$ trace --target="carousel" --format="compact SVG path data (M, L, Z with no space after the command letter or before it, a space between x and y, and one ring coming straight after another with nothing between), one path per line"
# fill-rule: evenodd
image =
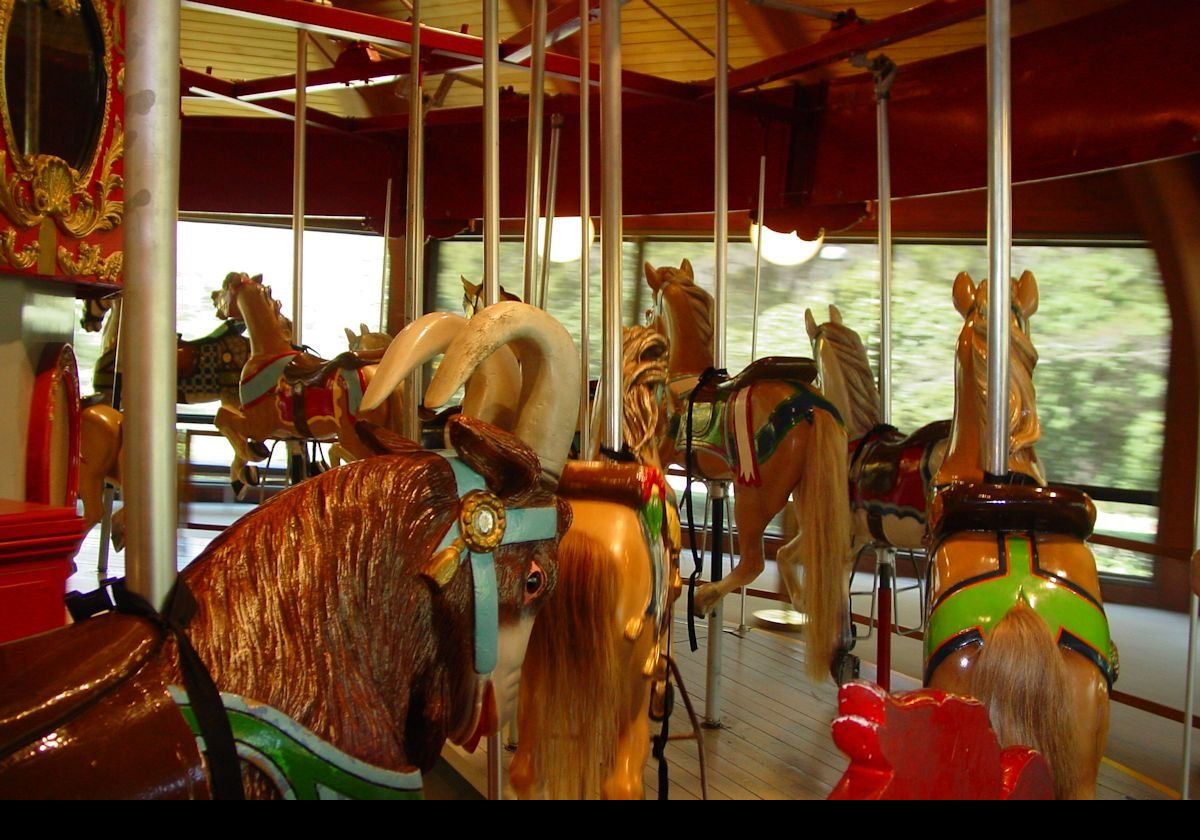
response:
M869 0L849 9L831 0L482 0L0 0L0 276L9 446L0 473L0 798L1188 799L1199 770L1191 754L1200 531L1200 342L1200 99L1178 63L1200 32L1200 9L1186 0ZM1111 282L1081 295L1051 263L1066 253ZM1097 329L1119 282L1152 290ZM215 266L199 295L186 277L200 253ZM361 282L347 237L376 249ZM184 226L199 222L212 238L185 250ZM223 452L215 468L192 448L202 437ZM329 261L314 237L338 234Z

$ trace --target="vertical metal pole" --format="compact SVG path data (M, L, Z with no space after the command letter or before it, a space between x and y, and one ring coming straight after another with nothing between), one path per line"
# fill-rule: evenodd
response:
M891 326L892 258L893 249L892 236L890 150L888 103L891 78L890 73L885 82L877 77L876 90L877 108L878 208L881 309L881 331L879 385L881 404L881 422L891 424L892 395L891 390L892 330Z
M383 250L379 328L382 332L387 330L387 316L391 274L390 243L393 179L389 178L386 185L383 227Z
M622 445L621 383L621 312L623 227L622 210L621 55L620 0L601 0L601 23L602 45L601 68L602 234L602 383L605 409L602 443L611 450L619 451Z
M893 622L894 554L890 549L878 547L874 550L876 554L876 568L878 579L878 602L879 606L876 667L877 673L877 684L885 691L890 691L891 638Z
M305 226L306 158L307 56L307 33L303 30L297 30L293 179L293 296L292 303L293 343L298 346L303 345L303 239Z
M563 118L561 114L555 114L551 121L550 156L547 181L547 193L545 205L545 226L543 247L541 256L540 275L537 304L540 308L545 309L549 283L550 259L555 210L559 156Z
M715 202L714 219L715 275L713 356L715 367L722 368L726 365L725 342L727 307L728 183L728 0L717 0L717 22L716 69L714 84L715 102ZM708 617L705 722L708 726L721 726L721 705L720 686L723 634L723 598ZM711 578L714 583L723 577L723 541L720 527L725 490L724 483L709 485L714 507L714 538L711 556Z
M545 61L546 22L547 8L546 0L532 0L532 14L530 95L528 114L526 207L524 261L524 300L532 304L536 302L535 287L537 276L537 252L536 237L537 221L541 211L540 197Z
M405 317L409 324L422 314L424 241L423 220L423 138L424 105L422 85L420 0L412 0L412 34L408 86L409 121L408 134L405 282ZM411 440L420 442L421 432L418 411L422 386L422 371L419 365L408 375L401 428L403 435Z
M498 10L499 0L484 0L483 89L484 110L484 305L491 305L499 300L499 87L498 71L499 53Z
M591 408L589 404L590 372L590 258L591 238L589 234L590 208L590 28L591 0L580 0L580 21L579 44L580 48L579 133L580 188L581 246L580 269L581 321L580 351L582 388L580 398L580 450L584 458L589 458L592 449Z
M988 0L987 15L988 106L989 110L988 245L989 266L988 291L988 331L987 410L988 418L983 460L985 473L1001 477L1008 472L1009 439L1008 420L1008 394L1010 343L1009 323L1011 290L1011 185L1010 0Z
M126 13L127 55L125 88L128 102L141 104L127 110L125 177L126 194L140 199L126 203L123 319L144 328L128 331L123 354L126 388L124 493L128 510L127 577L129 588L161 608L176 576L176 498L175 415L176 375L175 292L180 130L178 105L180 5L159 0L129 0Z
M760 157L757 214L758 234L756 238L752 324L752 334L751 363L757 358L758 327L762 256L762 244L764 226L765 198L766 156L764 152ZM743 618L745 605L745 594L743 590L742 606Z

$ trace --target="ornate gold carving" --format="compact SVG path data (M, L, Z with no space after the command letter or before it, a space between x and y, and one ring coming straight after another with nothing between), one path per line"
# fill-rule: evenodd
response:
M491 552L501 544L506 526L506 514L504 504L493 494L484 490L471 491L463 497L459 523L463 540L471 551L479 553Z
M78 258L73 257L67 247L59 246L57 253L59 265L68 276L95 276L101 281L115 283L120 275L123 265L123 252L115 251L107 257L101 257L101 247L80 242Z
M23 227L31 227L50 217L63 232L77 238L83 238L95 232L113 230L123 220L123 201L112 197L113 192L123 187L123 179L113 171L124 152L123 128L119 119L113 123L111 139L102 157L97 151L81 173L59 158L44 154L27 155L19 153L6 105L3 109L3 126L10 155L0 150L0 174L7 173L11 162L12 174L0 179L0 209L13 223ZM103 43L103 61L106 81L113 79L114 25L105 0L87 0L92 6L100 25ZM0 0L0 67L3 67L7 30L12 18L13 0ZM106 82L102 120L98 136L100 146L108 133L112 103L111 86ZM81 0L51 0L51 8L60 14L79 13ZM88 188L98 162L102 168L92 191Z
M40 254L40 243L36 240L23 246L18 250L16 244L16 230L8 229L0 233L0 258L10 266L20 269L27 269L36 263Z

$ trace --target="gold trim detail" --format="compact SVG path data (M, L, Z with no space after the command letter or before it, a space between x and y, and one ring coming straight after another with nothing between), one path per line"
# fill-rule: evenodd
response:
M80 0L47 0L49 8L54 12L64 17L78 15L80 12Z
M123 251L116 251L106 257L101 257L101 247L82 242L79 247L79 256L75 259L66 247L59 246L57 253L59 265L68 276L75 277L85 275L94 275L101 281L115 283L120 275L123 267Z
M501 544L506 526L506 512L503 502L493 494L485 490L478 490L467 493L463 498L459 522L463 541L472 552L479 553L491 552Z
M23 246L18 250L16 246L16 230L8 229L0 232L0 259L16 269L28 269L37 262L40 255L40 243L36 240Z
M105 0L88 0L96 15L102 35L105 82L103 111L96 152L83 172L76 171L60 158L45 154L27 155L19 154L7 107L3 107L3 129L10 154L0 150L0 175L8 172L8 163L12 165L13 174L0 178L0 209L15 225L30 228L51 217L62 231L76 238L83 238L95 232L114 230L123 220L123 200L112 197L112 193L123 188L123 178L113 171L124 152L123 127L119 119L113 120L111 139L103 155L98 154L109 131L113 86L122 84L123 72L113 79L114 26ZM14 0L0 0L0 74L4 65L8 29L11 24ZM61 14L78 12L81 0L52 0L51 7ZM102 167L93 189L89 189L98 162ZM4 92L3 79L0 75L0 98Z

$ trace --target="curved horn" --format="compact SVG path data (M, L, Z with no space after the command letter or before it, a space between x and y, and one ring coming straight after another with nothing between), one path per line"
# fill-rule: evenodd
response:
M479 312L449 348L426 392L425 403L432 408L443 405L482 362L499 348L511 343L521 366L522 386L520 401L521 410L514 431L518 437L537 452L543 469L557 483L567 456L577 421L580 380L577 354L571 336L554 318L538 308L516 301L502 301Z
M405 327L391 343L380 361L360 404L360 411L369 411L381 405L399 386L413 370L444 351L467 324L466 319L454 313L434 312L417 318Z

